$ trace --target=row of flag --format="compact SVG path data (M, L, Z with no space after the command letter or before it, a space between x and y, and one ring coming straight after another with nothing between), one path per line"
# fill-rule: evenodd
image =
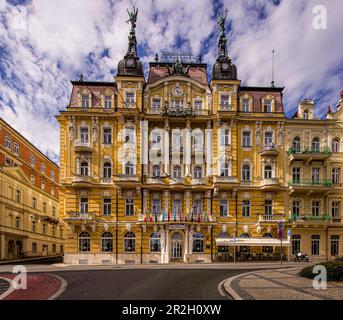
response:
M183 221L188 222L186 221L194 222L192 221L204 222L208 222L212 220L211 217L212 215L210 211L206 212L199 213L201 212L195 213L194 214L192 209L190 213L187 218L187 214L183 215L181 209L178 214L175 210L172 216L168 211L167 215L163 209L161 215L158 213L152 213L144 214L144 220L145 222L150 221L150 222L167 221Z

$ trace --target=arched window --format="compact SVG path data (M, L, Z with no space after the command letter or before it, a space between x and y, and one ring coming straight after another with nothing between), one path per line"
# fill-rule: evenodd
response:
M244 164L242 167L242 180L245 181L251 181L250 174L250 166L248 164Z
M154 165L152 169L153 173L153 177L159 177L161 176L160 167L159 165Z
M335 152L340 152L340 139L338 138L334 138L332 141L332 152L337 153Z
M251 235L249 233L245 232L246 233L242 233L240 237L243 238L251 238Z
M88 162L84 161L80 164L80 175L85 176L89 176L89 169Z
M292 248L292 254L296 254L300 252L301 252L301 236L299 235L295 234L293 235L292 236L292 242L291 240Z
M293 139L292 148L295 152L300 152L301 146L301 139L299 137L296 137Z
M132 232L127 232L124 236L124 252L135 252L135 234Z
M106 178L111 178L112 172L112 166L110 162L105 162L103 166L103 177Z
M314 137L316 138L313 138L311 145L311 151L314 152L320 152L320 141L318 137Z
M112 233L108 232L104 232L102 235L101 240L101 244L102 252L112 252L113 250L113 237Z
M193 237L193 253L200 253L204 251L204 235L202 233L198 232L199 233L195 233Z
M229 162L227 161L223 162L222 161L221 166L220 175L223 176L227 176L225 177L229 176Z
M304 110L303 114L303 118L306 119L310 118L309 117L309 111L308 110Z
M177 166L174 166L173 173L173 177L176 178L181 178L181 172L182 174L181 169L182 168L178 165L175 165Z
M158 232L153 232L150 236L150 252L161 252L160 235Z
M272 177L272 167L270 165L266 165L264 168L264 178L267 179L271 179Z
M125 166L125 174L128 175L134 175L134 167L133 163L129 162L127 162Z
M195 168L194 166L194 178L202 178L202 168L200 166L196 166Z
M79 238L79 251L82 252L89 252L90 250L90 234L87 232L81 232L79 235L78 240Z

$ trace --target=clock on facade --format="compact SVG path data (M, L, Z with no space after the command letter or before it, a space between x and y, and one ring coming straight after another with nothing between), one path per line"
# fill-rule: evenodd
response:
M128 60L127 58L126 65L128 67L134 67L135 63L134 59L133 58L129 58Z
M227 64L226 62L222 64L222 69L226 71L226 69L227 71L229 67L228 62Z
M183 93L182 88L178 85L176 85L173 89L172 93L173 93L174 96L181 96Z

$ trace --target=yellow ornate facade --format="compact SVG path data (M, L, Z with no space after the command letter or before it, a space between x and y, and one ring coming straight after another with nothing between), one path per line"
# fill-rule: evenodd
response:
M342 254L341 191L340 171L333 186L332 168L341 168L341 144L342 134L340 110L329 114L327 120L313 120L313 104L306 101L299 106L298 116L288 120L284 112L282 98L283 88L241 86L236 68L227 55L225 34L220 34L219 51L210 83L207 79L207 65L200 61L174 62L159 61L158 56L149 65L149 77L145 79L136 49L135 30L130 31L128 52L120 62L114 82L74 81L70 104L57 116L61 129L61 184L60 213L67 224L65 254L65 263L167 263L172 261L205 262L235 259L278 259L283 255L301 250L321 259ZM319 149L301 149L311 145L313 137L319 137ZM278 230L283 227L283 248L278 237ZM293 168L300 166L300 178L293 175ZM293 149L296 137L300 137L300 149ZM331 150L334 139L338 139L338 149ZM319 212L314 201L320 201ZM294 205L300 200L299 211Z

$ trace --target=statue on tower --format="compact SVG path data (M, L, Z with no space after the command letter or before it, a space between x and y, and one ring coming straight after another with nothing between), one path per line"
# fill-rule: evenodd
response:
M138 12L138 8L136 9L134 5L133 10L131 13L127 8L127 12L129 16L129 19L125 22L129 23L130 21L131 25L131 31L134 31L136 27L136 24Z
M225 34L225 23L228 11L229 10L225 9L225 15L223 16L217 15L217 23L221 31L221 34Z

